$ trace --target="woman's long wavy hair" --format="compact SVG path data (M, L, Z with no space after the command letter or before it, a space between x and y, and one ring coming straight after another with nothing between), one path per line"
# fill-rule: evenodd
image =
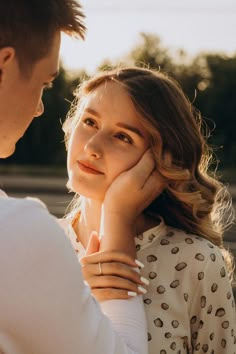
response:
M76 92L76 99L63 126L65 137L66 145L78 120L83 103L83 99L101 85L110 81L120 83L128 93L141 120L143 125L150 135L150 143L155 159L157 170L166 182L166 187L162 192L144 212L150 215L163 217L167 225L182 229L189 233L201 236L209 240L222 250L230 275L233 275L233 263L230 253L224 249L222 240L223 232L232 224L233 216L232 200L225 186L217 180L214 172L210 172L209 168L212 160L212 152L207 143L203 132L201 114L194 109L176 81L161 72L140 68L132 67L130 68L119 68L99 73L81 85Z

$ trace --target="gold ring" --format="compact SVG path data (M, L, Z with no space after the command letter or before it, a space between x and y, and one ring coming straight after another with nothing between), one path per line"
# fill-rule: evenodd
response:
M102 263L99 262L98 264L99 266L99 275L103 275L102 268Z

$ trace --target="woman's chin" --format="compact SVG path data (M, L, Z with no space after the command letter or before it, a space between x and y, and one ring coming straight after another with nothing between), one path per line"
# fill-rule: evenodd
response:
M83 183L80 181L74 180L73 178L69 178L67 182L66 186L68 189L68 190L73 192L84 198L92 199L98 201L103 202L104 200L106 191L104 191L98 186L94 187L96 186L88 186L88 184L83 181Z
M97 193L83 189L81 188L82 189L78 189L74 190L80 197L92 200L101 202L102 203L104 199L104 195L100 194L102 193Z

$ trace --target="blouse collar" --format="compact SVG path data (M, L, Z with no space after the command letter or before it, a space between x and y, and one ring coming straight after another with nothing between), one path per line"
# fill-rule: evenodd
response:
M135 242L137 251L138 251L145 248L149 246L162 236L166 234L167 230L166 226L163 219L160 216L160 220L159 224L148 230L140 234L135 237Z

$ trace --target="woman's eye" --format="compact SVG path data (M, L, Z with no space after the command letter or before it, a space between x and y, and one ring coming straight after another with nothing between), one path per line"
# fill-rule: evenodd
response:
M84 120L83 118L83 123L88 126L95 127L96 127L96 123L93 119L89 118L85 118Z
M120 140L126 143L131 144L133 143L133 140L127 135L123 133L120 133L116 134L116 137Z

